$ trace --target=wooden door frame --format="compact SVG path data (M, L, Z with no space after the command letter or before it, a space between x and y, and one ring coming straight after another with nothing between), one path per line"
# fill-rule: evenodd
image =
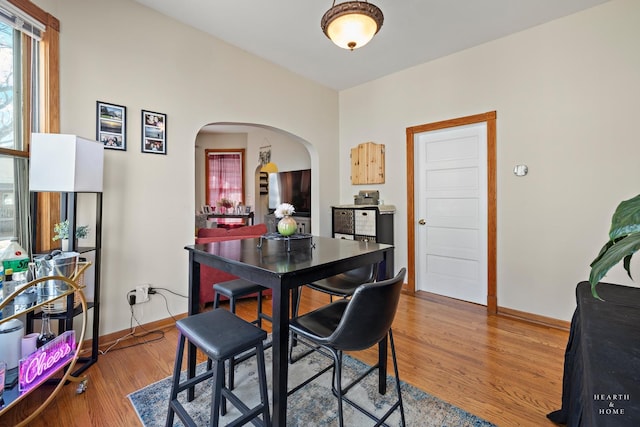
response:
M416 222L415 215L415 160L414 156L415 142L415 135L420 133L485 122L487 126L487 257L487 311L492 314L497 314L497 181L496 176L497 168L496 145L496 119L498 114L494 111L406 128L407 181L407 202L408 272L407 276L408 282L407 290L412 294L416 292L415 246L416 242L414 230Z

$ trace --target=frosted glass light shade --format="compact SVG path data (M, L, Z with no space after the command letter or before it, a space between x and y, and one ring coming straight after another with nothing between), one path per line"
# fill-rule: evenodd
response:
M366 45L373 37L377 31L377 26L374 20L368 16L356 14L349 14L337 18L328 25L327 32L328 37L338 46L345 49L354 49Z
M102 192L103 184L104 145L99 142L68 134L33 133L30 149L29 186L30 191L47 192Z
M367 44L381 28L384 18L380 9L374 5L367 2L357 1L350 1L341 4L335 5L325 13L321 21L321 27L326 36L341 48L353 50Z

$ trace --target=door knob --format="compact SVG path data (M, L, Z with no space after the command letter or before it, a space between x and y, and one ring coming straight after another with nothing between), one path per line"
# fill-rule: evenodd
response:
M426 220L425 219L421 219L417 222L421 225L425 225L426 224Z

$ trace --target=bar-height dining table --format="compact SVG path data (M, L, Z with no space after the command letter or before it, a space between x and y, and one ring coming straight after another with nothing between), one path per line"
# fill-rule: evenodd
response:
M286 425L288 363L287 351L288 347L289 323L290 291L302 285L372 263L379 263L392 259L394 246L370 242L335 239L326 237L312 236L307 243L301 242L289 248L281 241L270 241L259 238L227 241L188 246L184 247L189 253L189 316L199 311L199 291L201 285L210 286L200 283L200 264L204 264L233 274L272 289L273 307L272 349L273 353L273 385L272 420L275 427ZM386 390L386 365L387 343L384 339L379 346L379 391L383 394ZM195 376L196 350L189 344L187 370L189 377ZM188 393L188 399L193 400L193 388ZM387 276L392 276L394 272L388 271Z

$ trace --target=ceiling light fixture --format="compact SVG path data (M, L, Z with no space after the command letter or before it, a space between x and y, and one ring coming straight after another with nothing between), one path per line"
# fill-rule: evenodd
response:
M321 27L325 35L341 48L352 50L366 45L380 29L384 20L383 12L376 6L365 1L349 1L336 5L334 0L333 5L324 15L321 20Z

